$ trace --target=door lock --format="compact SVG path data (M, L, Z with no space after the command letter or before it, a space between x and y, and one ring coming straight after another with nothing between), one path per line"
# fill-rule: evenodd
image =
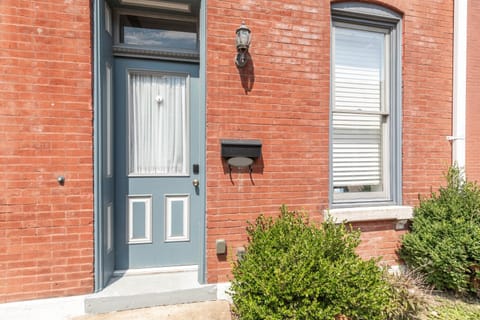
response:
M200 183L198 179L193 179L192 183L194 187L198 187Z

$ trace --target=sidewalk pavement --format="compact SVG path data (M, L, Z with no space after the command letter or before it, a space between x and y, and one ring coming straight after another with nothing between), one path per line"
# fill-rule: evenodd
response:
M230 303L225 300L219 300L185 304L179 304L122 311L93 315L84 313L84 301L86 296L73 296L69 297L54 298L6 303L0 304L0 320L105 320L161 320L165 319L170 320L232 320L230 309Z
M88 315L73 318L72 320L154 320L161 320L165 319L172 320L182 320L186 319L193 320L231 320L230 305L227 301L217 300L219 301L210 301L184 304L180 304L168 306L153 307L149 308L114 312L104 314Z
M195 303L163 306L115 312L104 314L92 315L88 315L72 318L72 320L154 320L161 320L165 319L172 320L182 320L186 319L191 320L231 320L230 304L226 301L219 300L215 301L210 301Z

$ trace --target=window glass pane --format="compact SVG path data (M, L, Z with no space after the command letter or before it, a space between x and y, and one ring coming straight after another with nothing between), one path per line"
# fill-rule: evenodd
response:
M175 21L129 15L120 15L120 43L147 47L153 49L169 49L192 50L198 50L197 31L197 23L188 21Z
M189 144L187 123L188 119L187 78L182 76L162 75L133 72L129 74L129 108L128 112L129 126L129 174L136 175L153 175L157 176L188 175Z
M384 185L386 176L384 170L386 158L384 154L386 137L385 124L388 120L388 116L381 114L386 111L384 106L385 92L385 33L375 31L346 28L336 26L334 32L335 36L334 40L333 91L334 99L332 117L332 168L334 199L340 199L344 193L377 193L385 191Z
M335 109L343 110L382 111L383 90L385 81L384 76L385 69L384 54L385 53L384 42L385 35L383 33L335 27L335 63L334 67L335 77Z
M381 116L377 115L344 114L333 114L333 158L333 184L335 192L378 192L383 190L382 183L382 131Z

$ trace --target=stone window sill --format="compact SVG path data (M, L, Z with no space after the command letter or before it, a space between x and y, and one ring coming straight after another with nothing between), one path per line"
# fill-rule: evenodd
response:
M344 222L363 222L389 220L397 220L395 229L403 229L407 221L413 218L413 208L409 206L382 206L378 207L366 207L344 208L324 210L323 214L325 218L329 216L333 218L334 221L339 223Z

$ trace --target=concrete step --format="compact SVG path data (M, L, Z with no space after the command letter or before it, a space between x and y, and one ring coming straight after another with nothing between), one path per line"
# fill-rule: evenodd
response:
M152 269L129 270L125 272L116 272L105 289L100 292L90 295L85 298L85 312L91 314L106 313L114 311L126 310L166 305L198 302L216 300L217 298L217 285L201 285L198 281L198 271L196 266L183 267Z

